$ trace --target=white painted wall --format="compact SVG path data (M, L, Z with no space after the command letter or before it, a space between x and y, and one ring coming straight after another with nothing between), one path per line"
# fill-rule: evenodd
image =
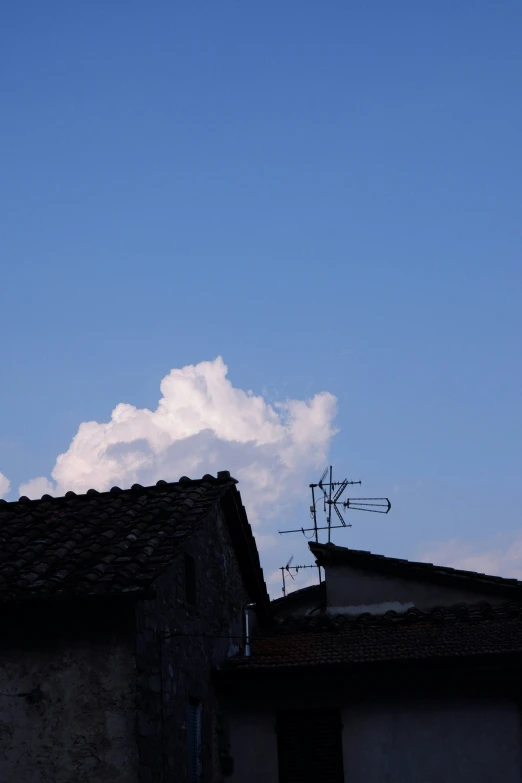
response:
M347 708L342 712L345 783L475 783L521 783L521 753L519 711L514 701L468 699L451 702L414 703L370 705Z
M234 773L228 780L232 783L277 783L278 777L277 738L275 729L276 711L266 710L241 710L236 712L232 712L229 719L229 736L231 747L231 754L234 760Z
M382 613L381 607L392 604L415 606L421 609L427 609L439 606L449 606L461 603L476 603L482 601L493 603L504 603L506 598L487 591L487 587L481 592L470 591L463 582L462 587L441 585L425 581L402 578L339 564L325 567L325 575L327 598L327 612L334 614L339 613L343 607L375 607L375 613Z
M342 709L344 777L346 783L520 783L522 765L520 717L515 700L459 699L448 701L354 704ZM230 715L229 729L232 755L236 764L231 783L278 783L276 721L275 710L238 710Z

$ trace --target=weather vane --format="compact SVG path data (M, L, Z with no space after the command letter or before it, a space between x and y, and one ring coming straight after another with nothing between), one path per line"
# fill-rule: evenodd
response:
M387 514L390 510L391 504L388 498L341 498L349 485L360 485L362 481L350 481L346 479L340 482L333 481L333 469L331 465L323 473L319 482L310 484L312 495L312 504L310 508L310 515L313 522L313 527L278 531L281 535L291 533L302 533L305 537L319 542L319 531L327 530L327 542L331 543L331 530L346 527L351 527L351 523L345 521L343 514L349 510L364 511L374 513ZM283 594L286 595L285 572L293 579L292 571L297 572L304 568L319 568L319 581L321 582L321 575L320 566L310 565L291 566L293 555L286 565L281 568L283 584ZM318 526L317 519L317 505L322 502L327 525ZM341 524L332 524L332 508L336 515L333 521ZM316 499L316 490L319 490L318 496ZM325 481L328 475L329 481ZM309 532L312 536L306 536Z

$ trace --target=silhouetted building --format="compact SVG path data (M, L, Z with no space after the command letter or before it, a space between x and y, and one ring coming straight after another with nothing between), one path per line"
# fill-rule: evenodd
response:
M380 556L329 545L309 544L326 577L323 584L298 591L272 603L273 626L252 638L250 657L235 656L216 677L227 716L226 726L235 766L230 783L382 783L484 783L520 781L522 759L521 706L522 622L522 582Z
M225 472L198 480L181 479L176 483L158 482L157 486L85 493L0 504L0 611L2 626L0 648L0 782L5 783L57 783L110 781L114 783L219 782L231 765L210 672L238 651L243 642L243 618L246 604L255 602L258 622L267 621L269 603L254 539L234 480Z

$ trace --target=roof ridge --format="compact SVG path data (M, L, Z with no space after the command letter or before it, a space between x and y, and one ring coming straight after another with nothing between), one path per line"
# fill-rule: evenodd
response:
M272 633L278 634L307 633L342 630L342 628L362 626L367 627L393 624L398 625L421 624L426 621L432 623L482 621L498 619L522 618L522 602L507 601L501 604L493 604L486 602L479 602L471 604L460 603L449 606L440 605L425 609L412 607L401 613L391 610L381 615L377 615L367 612L357 615L335 614L326 614L301 617L289 616L272 628Z
M143 494L147 492L171 487L200 485L204 482L209 483L227 485L238 484L237 480L231 476L230 471L219 471L216 476L205 474L201 479L191 479L186 476L182 476L176 481L168 482L164 480L159 480L153 485L142 485L134 482L130 487L122 488L114 486L107 490L98 490L91 487L81 494L70 490L63 495L53 496L47 493L43 494L40 498L30 498L23 495L16 500L10 501L0 499L1 509L15 505L39 503L43 501L49 502L61 501L74 498L81 498L89 496L104 496L135 493L136 494Z

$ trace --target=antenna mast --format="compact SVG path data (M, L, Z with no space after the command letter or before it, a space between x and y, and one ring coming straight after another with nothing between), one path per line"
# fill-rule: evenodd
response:
M331 543L331 530L353 526L350 522L346 522L343 515L348 510L365 511L371 513L387 514L391 508L390 500L386 497L372 498L365 498L361 497L341 499L347 487L353 485L361 485L361 481L350 481L346 479L337 483L333 479L333 467L329 466L324 471L319 481L310 485L312 496L312 504L310 508L310 515L313 522L313 527L278 531L280 535L292 533L302 533L305 538L314 538L316 543L319 543L319 531L327 530L327 542ZM318 568L320 582L322 581L320 566L310 565L291 566L293 555L285 566L281 567L283 586L283 595L286 595L285 571L293 579L292 571L298 572L301 568ZM322 499L323 509L326 519L326 525L320 527L317 522L317 505ZM335 513L340 524L332 524L332 508ZM321 494L317 499L315 489L320 489ZM329 481L324 483L328 475ZM307 537L306 533L313 533Z
M350 481L346 479L341 482L333 482L333 469L331 465L324 472L318 483L310 485L312 493L312 504L310 508L310 514L314 524L313 528L302 528L287 530L280 530L278 534L296 533L300 532L304 534L312 532L318 544L318 531L327 530L328 543L331 543L331 530L343 527L352 527L351 523L345 521L340 509L364 511L374 513L387 514L391 508L390 500L386 497L370 498L357 497L341 500L341 496L349 485L361 485L361 481ZM323 508L326 518L326 526L317 526L317 504L322 498ZM332 524L332 508L333 508L341 524ZM320 488L322 496L315 500L315 488ZM328 472L330 480L325 484L324 480Z
M282 580L283 586L282 588L283 596L286 596L286 589L285 572L287 572L291 579L295 581L292 571L298 574L299 570L303 569L318 568L319 572L319 579L321 584L321 579L320 566L314 565L316 564L291 566L291 563L293 559L293 555L292 555L286 565L280 568L282 576Z

